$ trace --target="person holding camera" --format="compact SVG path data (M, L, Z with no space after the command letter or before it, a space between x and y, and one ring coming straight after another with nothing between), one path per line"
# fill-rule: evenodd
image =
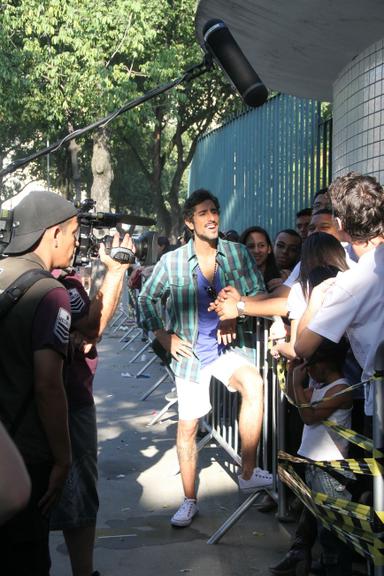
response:
M65 364L65 382L69 411L69 428L72 447L73 462L59 501L52 511L50 522L50 530L62 530L64 535L71 562L73 576L96 576L100 573L93 570L93 554L97 513L99 504L97 489L97 437L95 404L93 394L93 382L98 360L96 345L118 305L128 264L122 264L106 253L105 246L101 243L99 249L99 259L106 268L106 272L100 288L91 301L75 271L59 270L53 272L68 292L72 315L72 321L70 337L71 357ZM118 247L135 252L133 240L126 234L120 244L119 235L117 232L112 239L112 248Z
M32 493L27 507L0 528L0 549L2 573L20 576L48 576L50 569L49 545L49 514L61 491L71 464L71 450L67 419L67 404L63 382L63 365L67 356L71 315L68 293L54 277L47 276L34 283L0 321L0 369L1 373L0 394L0 419L13 439L23 458L31 481ZM4 252L9 256L0 263L0 289L2 293L26 271L41 270L50 271L54 269L67 267L72 261L77 244L78 234L77 211L73 204L56 194L43 191L29 193L14 209L11 241Z

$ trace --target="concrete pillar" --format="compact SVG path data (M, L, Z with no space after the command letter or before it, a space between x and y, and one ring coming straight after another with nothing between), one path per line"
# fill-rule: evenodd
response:
M343 175L352 170L375 176L383 185L384 181L384 40L380 40L354 58L340 73L333 86L334 99L333 104L333 177Z

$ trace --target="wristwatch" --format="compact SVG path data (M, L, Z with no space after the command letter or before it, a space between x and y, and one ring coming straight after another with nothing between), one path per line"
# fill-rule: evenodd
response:
M238 318L243 319L245 319L246 315L245 314L245 302L242 300L240 300L236 302L236 305L238 313Z

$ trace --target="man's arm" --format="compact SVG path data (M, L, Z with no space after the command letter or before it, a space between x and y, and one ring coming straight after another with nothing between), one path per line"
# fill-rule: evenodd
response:
M105 251L105 246L101 243L99 254L101 261L107 268L102 285L92 300L89 307L87 314L79 319L73 319L73 327L84 335L88 340L96 340L100 337L114 313L119 302L121 294L126 271L129 267L129 264L122 264L111 258ZM132 240L127 233L121 243L122 247L128 248L134 252L134 245ZM119 247L119 234L115 233L113 240L112 247Z
M45 514L59 496L69 470L71 462L71 448L68 427L68 420L67 403L62 379L63 359L61 355L52 349L35 350L33 357L34 369L35 397L37 409L53 455L54 464L50 477L47 491L41 500L40 505Z
M219 295L218 300L209 307L209 310L215 310L222 321L237 318L239 314L236 303L241 299L245 304L243 313L248 316L272 316L277 315L284 316L288 313L287 304L287 297L272 297L266 293L260 293L254 296L242 296L234 289L230 287L224 289Z
M309 358L317 349L325 338L313 331L306 327L297 338L294 348L296 353L298 357L303 358Z
M155 336L166 351L170 353L175 360L178 361L180 356L187 358L193 356L192 349L192 344L182 339L174 333L169 333L163 329L159 329L154 332Z
M31 483L23 460L16 446L0 422L0 452L2 461L2 465L0 477L0 526L16 513L27 505L31 491Z
M302 358L307 358L311 356L321 344L324 339L324 337L308 328L309 324L316 315L322 306L327 291L334 282L334 278L327 280L315 287L312 291L308 305L298 325L296 341L294 347L297 355Z

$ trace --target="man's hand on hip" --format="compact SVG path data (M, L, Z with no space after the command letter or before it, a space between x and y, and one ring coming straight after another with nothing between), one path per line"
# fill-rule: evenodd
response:
M178 361L180 356L187 358L189 358L193 356L191 343L181 339L180 337L175 334L170 334L164 330L159 330L155 332L155 336L166 351L170 353L175 360Z

